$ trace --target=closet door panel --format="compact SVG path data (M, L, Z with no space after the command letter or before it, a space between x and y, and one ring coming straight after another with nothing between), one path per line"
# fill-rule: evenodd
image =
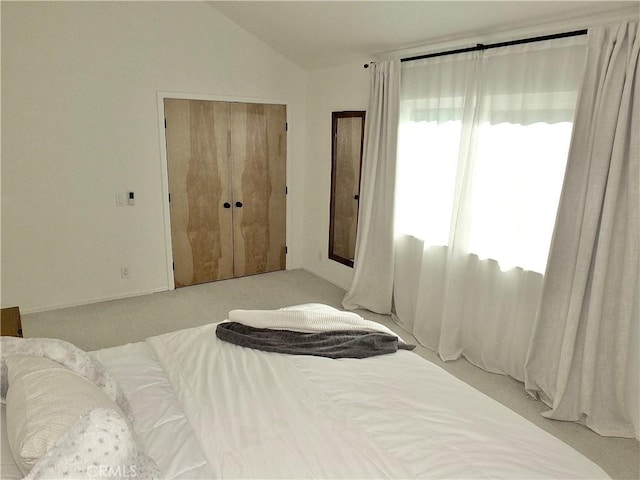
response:
M233 277L233 243L232 208L224 208L224 202L231 202L231 170L229 162L230 137L229 124L229 104L225 102L165 99L165 112L169 186L171 198L170 207L174 275L176 287L218 280Z
M235 277L286 269L285 243L286 237L286 105L232 103L230 107L231 115L231 143L233 178L234 228L234 271Z

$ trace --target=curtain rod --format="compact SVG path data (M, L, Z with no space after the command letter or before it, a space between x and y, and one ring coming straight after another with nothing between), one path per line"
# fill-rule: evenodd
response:
M477 51L481 51L489 49L515 45L562 38L584 35L588 33L588 29L583 29L574 31L547 35L497 43L489 44L477 44L476 46L465 48L446 51L416 56L401 59L401 62L405 62L442 56Z

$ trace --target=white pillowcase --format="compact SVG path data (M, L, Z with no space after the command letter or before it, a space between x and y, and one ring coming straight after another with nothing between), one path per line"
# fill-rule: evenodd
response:
M6 425L6 409L4 397L0 406L1 435L0 446L0 478L3 480L21 480L24 476L18 467L13 457L9 442Z
M16 355L5 358L8 368L9 386L6 399L7 431L13 456L22 473L26 475L34 464L54 446L58 439L84 416L94 409L100 407L115 410L123 419L127 419L118 406L99 388L86 379L57 363L46 358L33 356Z

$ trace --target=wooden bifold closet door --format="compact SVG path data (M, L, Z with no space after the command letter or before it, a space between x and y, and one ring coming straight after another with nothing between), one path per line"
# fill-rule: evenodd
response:
M174 278L176 287L278 270L286 269L286 105L254 104L175 99L164 99L166 133Z

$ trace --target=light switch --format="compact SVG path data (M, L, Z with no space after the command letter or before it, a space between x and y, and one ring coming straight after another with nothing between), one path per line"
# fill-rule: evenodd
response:
M134 192L127 192L128 201L128 205L135 205L135 197Z

